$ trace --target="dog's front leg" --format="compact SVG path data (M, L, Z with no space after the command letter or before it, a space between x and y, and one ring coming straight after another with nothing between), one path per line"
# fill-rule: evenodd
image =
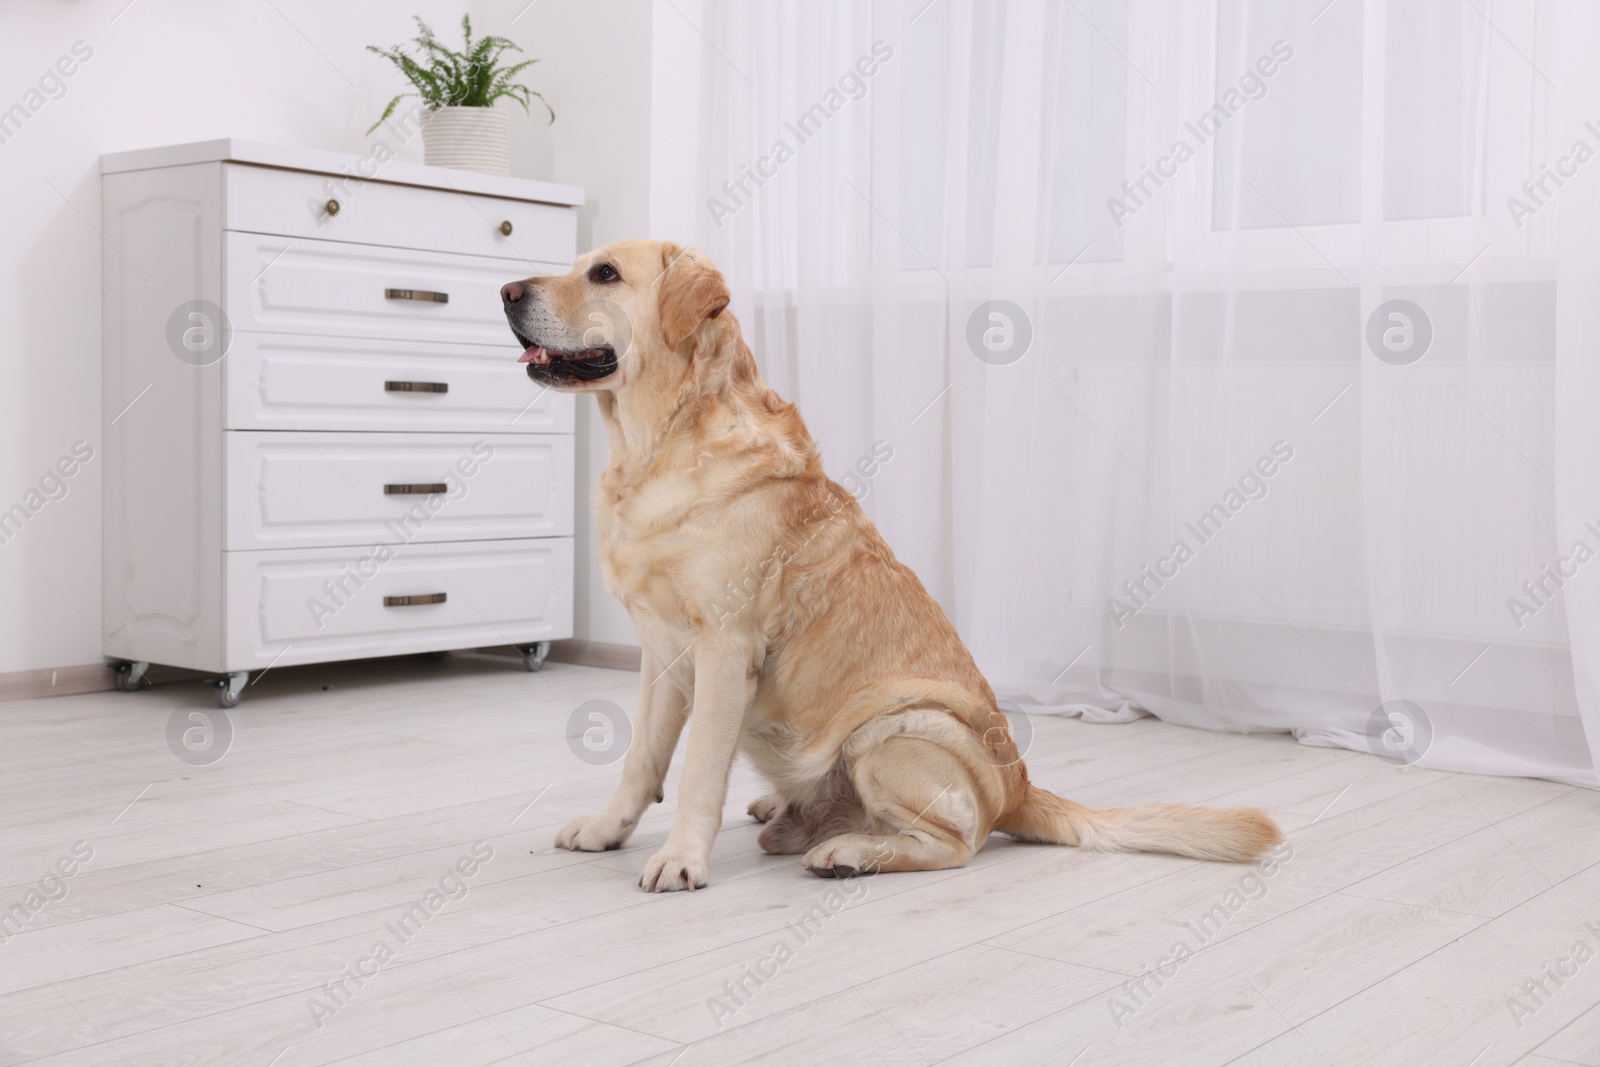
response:
M575 817L557 836L555 846L569 850L598 851L618 848L636 828L639 818L651 802L661 800L663 783L689 710L687 692L690 665L684 659L664 666L645 646L641 659L641 686L637 720L625 759L622 780L605 809L599 815Z
M745 714L756 690L756 676L750 650L735 640L709 644L704 637L694 648L694 694L691 730L681 783L677 817L666 842L645 866L639 885L650 892L689 890L708 885L711 852L721 821L731 767Z

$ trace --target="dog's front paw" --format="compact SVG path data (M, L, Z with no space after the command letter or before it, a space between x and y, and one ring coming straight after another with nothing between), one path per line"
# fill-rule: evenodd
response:
M709 863L708 858L677 849L669 844L656 853L644 867L639 884L646 892L692 891L697 888L704 888L709 882Z
M556 847L576 851L604 851L618 849L627 836L627 829L613 823L601 816L581 816L572 820L558 835L555 842Z

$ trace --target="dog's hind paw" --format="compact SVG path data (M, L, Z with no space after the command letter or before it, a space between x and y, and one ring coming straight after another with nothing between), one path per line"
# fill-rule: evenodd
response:
M821 878L849 878L878 873L898 857L898 851L881 838L858 834L844 834L826 841L807 852L802 861L805 869Z
M750 803L746 812L761 823L768 823L783 809L783 801L777 795L766 795Z

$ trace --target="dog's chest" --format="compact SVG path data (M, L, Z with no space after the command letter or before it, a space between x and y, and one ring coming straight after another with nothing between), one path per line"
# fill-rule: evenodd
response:
M715 551L715 547L684 530L699 489L690 479L675 483L657 480L626 488L603 487L596 503L599 560L608 587L631 611L642 609L664 618L681 613L681 606L673 607L683 597L682 580L694 571L694 554Z
M748 714L743 724L739 747L762 774L775 783L788 782L794 775L798 764L796 758L811 736L803 727L782 718L763 713L759 700Z

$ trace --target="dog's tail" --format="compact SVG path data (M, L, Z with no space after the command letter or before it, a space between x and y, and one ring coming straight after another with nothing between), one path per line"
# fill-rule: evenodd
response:
M1089 850L1155 852L1208 860L1248 862L1285 839L1281 831L1263 811L1253 808L1221 808L1160 804L1108 809L1093 809L1029 784L1024 801L1002 819L995 829L1022 840L1073 845Z

